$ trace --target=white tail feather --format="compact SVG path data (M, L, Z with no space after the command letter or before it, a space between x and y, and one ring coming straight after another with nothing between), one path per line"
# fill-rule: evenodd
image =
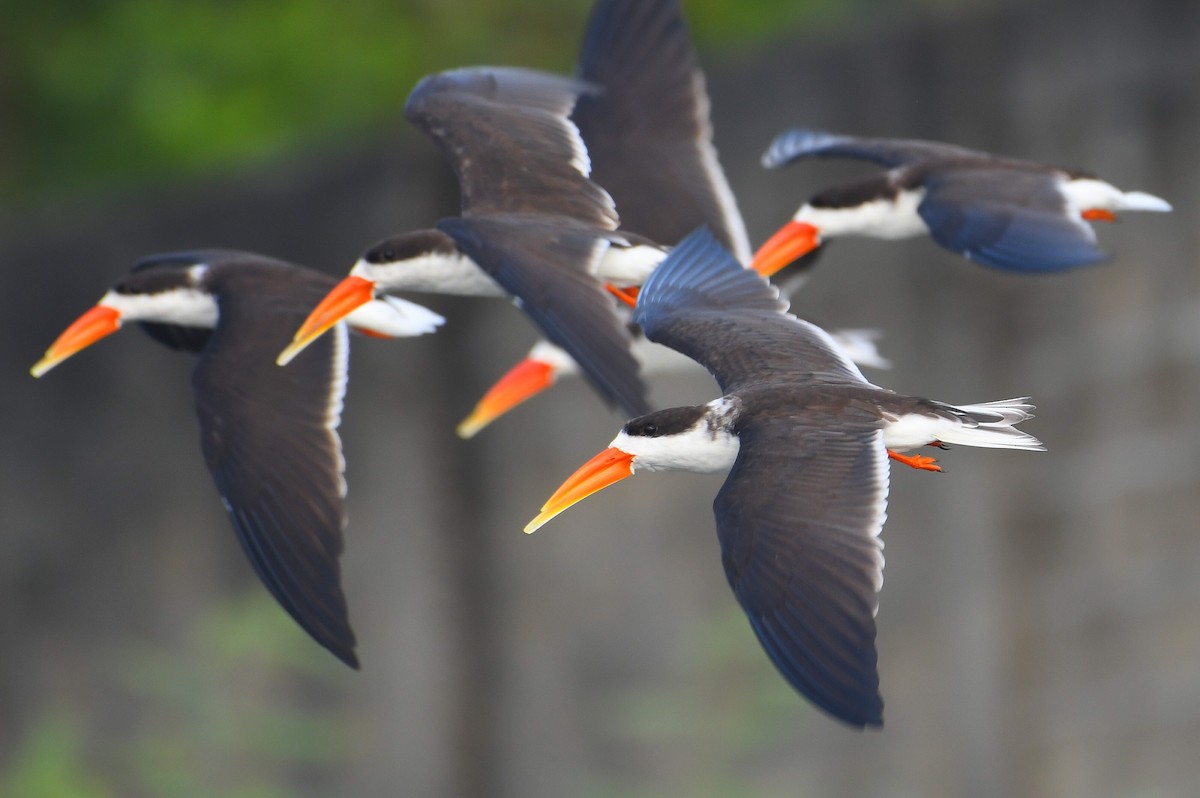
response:
M937 431L936 440L946 443L988 448L1006 448L1037 451L1044 451L1045 447L1038 439L1018 429L1014 425L1034 417L1032 412L1035 408L1029 401L1029 396L1013 399L958 406L949 406L959 418L957 423L948 423Z
M1034 406L1028 402L1028 397L957 406L944 403L936 403L943 414L915 413L895 418L884 430L884 445L895 451L903 451L936 442L988 448L1004 448L1037 451L1046 450L1040 441L1024 432L1016 429L1014 425L1033 417Z
M1130 191L1123 194L1118 209L1157 212L1169 212L1173 210L1171 204L1159 197L1140 191Z
M442 316L420 305L393 296L381 296L357 308L347 316L346 320L351 327L390 337L412 337L432 333L446 321Z

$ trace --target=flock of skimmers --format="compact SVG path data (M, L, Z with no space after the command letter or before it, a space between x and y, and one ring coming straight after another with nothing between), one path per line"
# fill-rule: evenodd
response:
M486 395L458 430L466 438L565 374L581 374L602 398L631 417L607 449L571 475L526 528L529 533L581 499L642 469L729 472L713 506L728 582L768 656L792 686L828 713L852 726L882 725L874 621L883 568L881 549L891 459L919 469L939 470L933 458L899 452L947 444L1032 450L1044 447L1015 425L1032 417L1026 398L959 406L895 393L867 381L855 363L874 364L870 341L833 335L794 316L770 280L810 266L815 250L831 238L855 235L895 239L923 235L972 261L1008 271L1038 273L1070 269L1104 258L1089 220L1112 220L1120 210L1169 211L1169 204L1147 193L1122 191L1092 174L937 143L791 130L775 138L762 159L768 169L810 158L849 158L870 161L886 170L871 178L819 192L754 254L713 145L705 85L678 0L598 0L586 29L577 78L514 68L468 68L426 76L408 96L405 116L434 142L453 167L461 188L461 214L427 229L395 235L367 249L343 281L265 256L229 250L190 251L146 257L61 335L32 370L34 377L131 321L165 345L199 355L192 382L204 457L245 553L265 586L301 627L347 665L359 666L338 568L346 519L339 423L348 370L348 331L384 338L432 333L444 319L391 293L409 291L510 298L532 321L544 339ZM723 394L706 405L651 411L643 376L659 368L664 345L709 369Z

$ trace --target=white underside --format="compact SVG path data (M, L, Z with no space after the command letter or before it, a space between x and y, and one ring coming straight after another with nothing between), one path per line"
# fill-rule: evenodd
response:
M894 199L883 198L867 202L855 207L837 208L817 208L807 204L803 205L793 217L794 221L805 223L817 228L822 240L833 237L856 236L866 236L885 239L901 239L927 234L928 227L918 214L917 209L925 194L924 189L901 191Z

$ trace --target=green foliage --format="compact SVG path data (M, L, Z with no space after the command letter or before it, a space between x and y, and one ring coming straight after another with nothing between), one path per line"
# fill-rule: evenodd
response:
M9 772L0 774L0 794L9 798L109 798L115 794L104 787L99 778L88 770L83 761L80 723L63 711L53 711L43 718L24 741Z
M60 2L18 4L6 15L7 41L0 41L0 101L8 107L0 126L0 196L73 190L103 184L157 181L231 167L345 137L398 119L407 93L420 75L447 68L478 63L506 63L568 71L577 51L590 0L357 0L338 4L312 0L246 0L236 3L209 3L202 0L134 0L89 4ZM684 4L702 45L735 45L763 37L810 14L841 7L845 0L757 0L752 4L722 0L690 0Z
M674 763L666 776L655 772L653 784L597 782L589 793L589 798L692 796L700 798L775 798L779 793L755 785L751 779L739 779L737 774L753 772L753 762L787 739L788 731L817 718L817 712L790 688L771 665L740 609L734 606L697 624L683 645L687 678L665 684L658 682L618 694L596 710L608 738L639 752L650 752L655 763ZM795 798L797 786L790 784L787 796Z
M332 711L334 678L342 669L289 620L264 590L253 588L245 598L213 607L196 625L180 648L168 649L129 643L107 667L105 693L118 699L134 718L117 738L107 731L101 713L83 704L50 713L33 727L7 773L0 773L0 794L8 798L107 798L118 795L152 795L158 798L286 798L296 792L287 785L301 774L308 777L343 767L351 757L344 720ZM102 773L88 766L88 756L99 751L107 765ZM82 749L81 739L92 740L89 752Z

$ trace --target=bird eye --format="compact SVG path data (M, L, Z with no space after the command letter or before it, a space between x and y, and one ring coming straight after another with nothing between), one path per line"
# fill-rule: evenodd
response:
M389 249L383 251L381 260L384 262L391 262L397 259L395 252Z
M656 424L652 423L646 425L643 429L644 433L649 436L656 436L658 433L658 428Z

